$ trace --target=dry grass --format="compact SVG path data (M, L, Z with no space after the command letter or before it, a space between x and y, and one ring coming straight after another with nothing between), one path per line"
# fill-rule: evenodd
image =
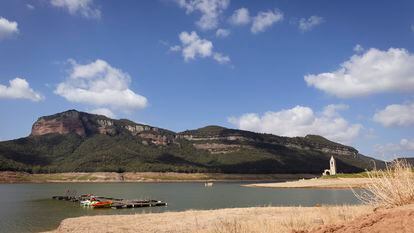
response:
M368 177L371 181L366 186L361 194L355 194L363 203L376 206L391 207L400 206L414 203L414 173L410 164L403 160L395 160L384 170L377 170L368 172Z
M173 233L261 233L287 233L296 230L307 230L323 225L352 220L359 216L372 212L373 207L365 205L358 206L333 206L311 207L264 207L242 208L210 210L198 211L171 212L155 214L122 215L102 216L93 216L65 219L55 232L63 233L74 232L86 232L91 233L112 232Z
M204 231L196 231L199 233L271 233L278 232L282 233L307 231L325 224L332 224L345 221L350 221L358 217L371 211L370 207L364 206L337 206L335 207L290 207L288 211L283 212L283 215L277 215L262 218L262 216L251 216L248 219L238 218L229 219L221 221L212 228Z

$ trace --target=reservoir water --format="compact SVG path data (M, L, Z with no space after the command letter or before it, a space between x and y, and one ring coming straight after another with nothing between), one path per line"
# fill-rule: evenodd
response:
M179 211L191 209L211 209L241 207L274 206L313 206L317 204L331 205L336 204L358 204L359 202L354 196L351 190L337 189L293 189L253 188L240 186L243 183L215 183L213 187L204 187L204 183L51 183L47 184L0 184L0 232L18 233L45 231L55 229L64 218L92 215L117 214L129 214L172 211ZM76 190L78 194L92 193L98 195L110 197L131 199L150 198L164 201L169 204L165 207L161 207L134 209L95 209L81 208L78 203L54 200L50 197L57 195L64 195L66 190Z

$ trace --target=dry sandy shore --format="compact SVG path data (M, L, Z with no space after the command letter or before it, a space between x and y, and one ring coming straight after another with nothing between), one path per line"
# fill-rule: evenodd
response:
M361 206L297 207L264 207L242 208L195 211L172 212L153 214L122 215L102 216L89 216L65 219L53 233L85 232L92 233L114 232L163 233L234 233L239 232L243 233L248 232L255 233L292 232L292 230L302 231L316 228L322 225L331 224L346 221L350 221L361 215L368 214L373 212L372 207L360 205Z
M365 185L370 182L369 178L340 178L318 179L314 178L314 179L301 180L284 182L276 183L267 183L249 184L243 186L250 187L254 187L277 188L359 188Z

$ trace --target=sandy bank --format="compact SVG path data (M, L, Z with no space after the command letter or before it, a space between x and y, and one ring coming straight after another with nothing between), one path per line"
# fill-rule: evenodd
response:
M414 232L414 226L413 222L414 218L414 205L412 204L391 209L387 209L379 210L374 213L363 216L352 221L344 222L325 226L321 226L311 231L313 233L373 233L371 232L383 233L381 232L388 233L390 232L395 233L405 233Z
M127 172L123 173L107 172L100 172L84 173L80 172L64 173L38 174L32 174L21 172L9 172L0 172L0 183L31 183L76 182L204 182L209 180L214 181L249 181L253 182L264 181L277 181L296 180L302 178L312 178L316 175L308 174L234 174L212 173L182 173L168 172L164 173L158 172Z
M359 188L365 185L370 182L369 178L335 178L323 179L319 178L319 179L313 178L315 179L310 179L293 181L274 183L267 183L249 184L243 186L250 187L256 187L277 188Z
M175 233L182 232L213 233L242 232L259 232L263 233L272 232L290 232L293 230L305 230L314 228L324 224L331 224L343 221L349 221L354 219L359 216L372 212L372 207L359 205L361 206L340 206L318 207L265 207L243 208L225 209L198 211L171 212L155 214L120 215L104 216L89 216L65 219L53 233L86 232L90 233L113 232L139 232Z

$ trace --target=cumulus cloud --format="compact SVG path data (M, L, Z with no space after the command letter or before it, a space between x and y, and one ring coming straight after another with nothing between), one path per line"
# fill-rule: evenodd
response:
M386 127L395 126L409 126L414 125L414 103L410 103L408 104L394 104L386 106L386 108L377 112L374 116L373 118L376 122L380 123L384 126Z
M230 117L228 121L240 129L264 133L269 133L277 135L293 137L294 136L304 136L308 134L318 134L332 140L344 143L348 143L358 136L361 129L362 129L362 125L358 124L351 124L337 112L348 107L345 105L327 105L321 113L316 113L309 107L300 106L275 112L270 111L265 113L261 116L256 113L248 113L238 117Z
M177 45L170 47L170 51L181 51L183 57L185 61L193 60L199 57L203 58L210 57L222 64L230 62L230 58L224 55L213 50L213 44L210 40L200 38L197 33L193 31L189 33L185 31L180 33L179 38L182 44L181 47Z
M414 150L414 139L408 139L402 138L399 143L378 144L374 146L374 150L378 153L385 155L394 154L399 154L412 153Z
M219 23L219 18L223 11L229 6L230 0L176 0L179 6L185 9L187 14L189 14L197 11L197 12L201 13L201 17L196 23L200 28L204 30L216 29Z
M249 12L250 11L246 8L241 8L236 10L235 10L231 17L229 18L229 22L234 25L245 25L249 23L250 23L251 19Z
M117 117L116 116L110 109L106 108L96 108L98 109L94 109L90 111L90 112L94 114L103 115L105 116L113 119Z
M18 33L19 33L18 24L18 23L14 21L10 21L5 18L1 17L0 18L0 40L10 37Z
M314 15L315 16L312 16L307 19L306 18L302 18L299 20L299 24L298 26L300 31L304 32L312 30L314 28L324 22L324 20L322 17Z
M216 37L223 38L228 37L230 34L230 30L226 29L218 28L220 29L217 29L216 33Z
M94 6L94 0L50 0L50 4L55 7L63 8L67 10L71 15L79 14L87 18L95 18L97 19L101 17L101 11Z
M16 77L18 78L13 79L9 81L9 86L1 85L0 83L0 100L1 98L10 99L28 99L36 102L44 99L44 98L40 93L33 90L25 79Z
M128 111L143 108L147 106L147 99L143 96L137 94L129 88L131 80L130 76L121 70L113 67L105 61L99 59L91 63L83 65L71 60L70 62L72 66L69 77L63 82L59 84L55 90L56 94L61 96L71 102L87 104L98 107L104 107L112 109Z
M259 12L258 15L253 18L253 22L251 28L251 32L255 34L265 31L266 29L270 27L274 24L283 20L284 16L282 12L277 9L273 10L274 11L269 10L265 12Z
M414 55L404 49L396 48L391 48L385 51L372 48L362 54L353 55L349 60L342 63L336 71L324 73L307 75L304 78L307 84L323 91L341 98L348 98L388 92L403 92L414 91Z

